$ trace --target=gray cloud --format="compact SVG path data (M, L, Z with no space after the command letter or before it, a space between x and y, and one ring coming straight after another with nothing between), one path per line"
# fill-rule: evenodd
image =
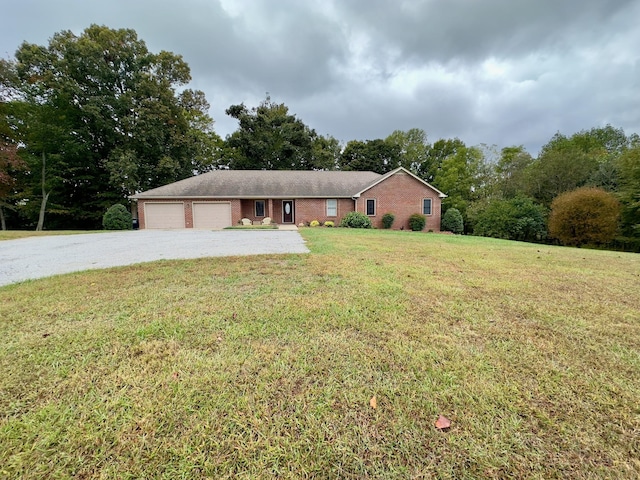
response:
M317 132L343 140L381 138L398 129L423 128L432 141L444 137L458 137L469 144L525 145L533 154L557 131L568 133L609 123L630 133L640 131L640 53L640 33L635 24L640 16L640 0L605 2L598 0L543 0L516 2L509 0L405 0L394 2L379 0L277 0L150 0L94 2L75 0L23 0L4 7L8 22L0 34L1 51L11 55L23 40L44 45L53 33L68 29L78 33L93 22L115 28L134 28L152 51L168 50L182 55L192 68L193 87L204 90L211 104L217 130L223 136L235 130L236 122L223 114L228 105L242 102L253 107L269 92L273 100L284 104Z

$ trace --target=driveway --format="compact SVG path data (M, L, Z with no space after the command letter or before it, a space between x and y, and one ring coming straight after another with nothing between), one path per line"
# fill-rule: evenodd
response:
M164 259L183 259L205 257L234 256L265 254L309 253L304 241L297 231L264 230L241 231L237 230L211 231L191 230L146 230L106 233L37 237L0 241L0 286L31 279L41 278L57 274L127 265Z

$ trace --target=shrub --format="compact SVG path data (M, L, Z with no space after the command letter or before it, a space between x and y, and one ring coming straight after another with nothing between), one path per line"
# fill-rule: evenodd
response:
M474 203L468 211L468 215L473 224L473 234L482 236L532 242L544 240L547 236L546 220L547 214L546 208L527 197L517 197L509 200L497 199Z
M384 229L390 229L395 219L395 218L394 214L390 213L385 213L382 218L382 224Z
M348 212L342 219L340 225L341 227L356 228L372 228L371 220L365 214L358 212Z
M587 244L604 244L610 242L615 238L618 227L618 222L620 215L620 205L617 199L611 194L599 188L584 187L560 195L553 200L549 220L549 233L566 245L580 246Z
M421 231L425 228L426 220L425 216L417 213L416 214L412 214L409 218L409 226L412 231Z
M126 207L120 204L115 204L107 210L103 217L103 227L107 230L128 230L132 229L133 223L131 214Z
M320 225L320 222L317 220L312 220L309 225L311 227L316 227Z
M335 225L333 221L325 221L324 224L325 227L334 227L334 225Z
M449 208L445 213L442 218L441 225L442 230L451 232L457 234L463 233L464 229L464 224L462 215L458 209L454 208Z

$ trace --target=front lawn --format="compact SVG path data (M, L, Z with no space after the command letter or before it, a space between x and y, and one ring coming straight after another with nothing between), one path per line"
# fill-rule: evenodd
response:
M638 478L640 470L640 255L565 248L480 238L405 232L316 228L302 230L312 254L169 261L61 276L0 288L0 477L16 478L432 478ZM433 425L440 414L452 419L452 427L442 432Z

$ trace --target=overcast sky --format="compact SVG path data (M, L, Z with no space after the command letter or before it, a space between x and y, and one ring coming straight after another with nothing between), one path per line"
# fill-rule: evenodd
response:
M431 140L458 137L467 144L524 145L534 157L556 131L569 135L580 130L610 124L624 129L627 134L640 132L640 0L161 0L3 0L2 12L5 19L0 34L0 54L11 57L23 41L45 45L53 34L66 29L78 34L92 23L118 28L133 28L154 53L164 49L182 55L192 69L192 87L205 91L218 134L224 137L235 130L237 124L223 112L231 105L243 102L250 107L256 106L269 93L273 101L286 104L295 115L319 133L331 135L342 141L384 138L396 129L422 128Z

